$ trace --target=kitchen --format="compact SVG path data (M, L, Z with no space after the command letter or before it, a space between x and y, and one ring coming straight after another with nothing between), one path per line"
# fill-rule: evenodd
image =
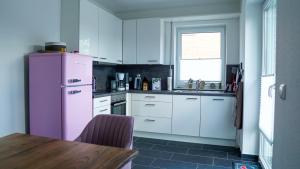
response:
M19 6L17 1L3 2L0 12L4 27L0 31L1 39L10 39L1 46L9 49L16 45L20 47L15 50L4 50L4 54L11 57L5 57L1 69L4 78L19 83L2 83L3 97L10 99L1 99L3 111L12 113L3 113L1 123L0 138L16 132L70 141L70 148L77 145L76 141L83 142L85 136L89 131L89 125L101 116L116 115L127 119L133 130L133 140L123 148L133 151L121 151L126 155L119 164L108 164L113 168L124 167L125 162L134 169L145 168L216 168L224 169L245 167L269 169L284 165L272 160L280 158L281 146L284 142L274 128L282 127L274 115L275 104L275 96L277 105L288 101L286 84L281 81L276 84L273 78L278 66L274 60L275 50L282 57L275 44L276 8L275 0L256 1L222 0L218 1L196 0L179 1L137 2L133 0L127 0L123 2L103 0L61 0L34 2L29 2ZM279 30L283 28L284 15L279 12ZM13 166L7 161L0 161L0 166ZM279 8L287 8L281 0L277 0ZM114 147L112 140L103 145ZM276 39L282 44L277 47L285 49L281 39ZM287 169L294 169L294 160ZM274 140L279 140L281 144L273 144ZM16 69L7 73L13 65ZM10 107L12 99L17 103ZM49 15L47 22L42 19ZM7 138L22 137L12 135ZM120 124L115 121L112 126ZM280 61L287 64L288 60ZM21 11L15 13L9 11ZM109 132L115 132L115 128Z

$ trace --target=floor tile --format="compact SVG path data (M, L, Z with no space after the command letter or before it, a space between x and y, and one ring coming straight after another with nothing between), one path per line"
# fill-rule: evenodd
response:
M134 169L161 169L159 168L158 168L150 166L136 165L135 165L131 168Z
M233 166L233 162L234 160L221 159L215 158L214 161L214 166L227 167L232 167Z
M193 143L182 142L174 141L170 141L169 140L168 145L173 146L181 147L192 148L201 149L203 148L203 144Z
M153 166L162 168L171 169L195 169L197 168L197 164L190 163L186 163L177 161L170 160L159 159L155 160L152 164Z
M145 156L151 157L154 158L169 159L171 158L169 157L171 157L173 153L160 151L154 150L148 150L140 149L139 152L140 155Z
M132 160L133 165L134 164L145 165L150 165L154 160L154 158L146 157L147 156L138 155L137 157Z
M213 151L209 150L197 149L189 149L188 152L188 154L195 155L203 156L208 157L212 157L227 158L227 152L223 151Z
M169 152L180 153L186 153L188 149L184 147L169 146L157 145L156 145L151 149L156 150Z
M168 144L168 141L166 140L154 139L146 138L138 137L136 142L140 142L153 144L166 145Z
M208 165L198 164L198 165L197 169L213 169L213 166L212 165Z
M231 151L235 152L239 150L238 149L234 147L226 146L211 145L203 145L203 149L206 150L221 151Z
M194 163L205 164L212 165L213 163L213 158L209 157L204 157L191 155L179 154L174 154L172 158L170 159L176 161L189 162Z
M197 169L232 169L232 167L227 168L229 167L222 167L207 165L203 165L199 164Z
M154 148L154 144L139 142L134 142L133 144L133 148L136 149L152 149L153 146Z

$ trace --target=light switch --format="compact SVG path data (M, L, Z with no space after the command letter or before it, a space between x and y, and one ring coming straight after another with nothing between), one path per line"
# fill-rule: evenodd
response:
M286 84L280 84L279 89L279 93L280 97L282 100L286 100Z

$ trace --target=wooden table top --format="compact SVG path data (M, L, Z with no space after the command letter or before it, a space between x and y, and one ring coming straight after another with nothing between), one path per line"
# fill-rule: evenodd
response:
M84 169L117 169L121 167L125 164L137 154L137 151L119 148L82 143L65 141L43 137L33 136L22 134L13 134L0 139L0 168L3 169Z

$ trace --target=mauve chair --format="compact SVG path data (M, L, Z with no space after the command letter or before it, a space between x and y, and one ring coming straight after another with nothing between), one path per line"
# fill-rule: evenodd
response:
M134 121L133 117L129 116L111 115L97 115L89 122L83 131L80 135L75 141L93 144L109 146L116 147L131 149L132 149L133 137L133 129ZM122 169L131 169L131 162L130 160L127 164L122 167Z

